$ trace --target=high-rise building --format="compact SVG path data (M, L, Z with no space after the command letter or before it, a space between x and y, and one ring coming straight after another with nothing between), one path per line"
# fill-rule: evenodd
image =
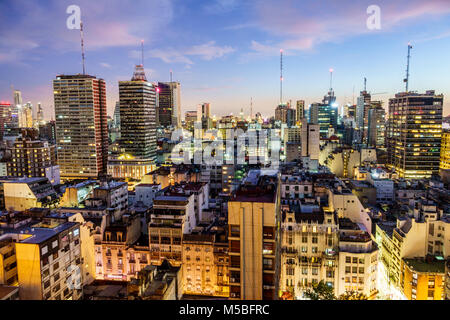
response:
M198 105L197 110L197 122L201 122L202 124L202 129L207 129L211 128L212 124L212 121L210 113L210 103L203 103Z
M320 151L320 140L319 125L311 124L306 123L308 122L304 118L302 122L301 135L301 153L302 157L308 157L312 160L318 160Z
M450 130L445 130L447 131L443 131L442 135L440 165L440 169L445 170L449 170L450 168Z
M0 104L0 134L2 138L5 130L5 126L10 122L11 114L11 105L9 102L5 101L1 101Z
M368 110L370 109L371 105L371 95L366 90L362 91L361 91L360 95L357 99L356 112L355 118L356 116L356 128L363 132L361 136L363 139L367 140L368 118Z
M69 179L76 178L90 178L105 174L107 169L108 143L107 118L106 91L106 85L104 80L88 75L59 75L53 82L57 143L58 162L61 172L61 177Z
M38 126L43 123L44 119L44 115L42 106L40 102L38 104L36 119L37 126Z
M327 137L330 127L337 129L337 121L338 115L337 111L338 111L337 107L333 104L319 103L313 103L310 107L309 118L310 116L309 123L314 124L318 124L320 128L320 135L323 137Z
M53 167L56 166L56 157L55 146L46 141L40 141L34 128L26 130L22 130L22 136L18 138L11 149L11 153L12 161L8 163L8 176L17 177L43 177L47 176L50 181L52 177L47 175L59 170ZM59 180L59 174L56 180Z
M443 95L436 95L434 90L430 90L423 94L408 92L398 93L395 97L389 100L389 118L387 132L388 166L394 168L402 178L419 179L432 177L431 175L439 173L439 167L441 146L442 124Z
M287 124L288 127L294 126L296 123L296 110L291 108L288 104L279 104L275 110L275 120L279 121L282 123Z
M33 111L32 113L33 108L32 104L29 102L24 105L18 107L18 115L19 127L22 128L32 128L33 126L33 115L32 117Z
M230 275L230 299L255 300L272 300L277 298L278 294L280 267L280 190L277 175L265 174L258 170L251 170L245 182L232 197L228 204L229 239Z
M369 110L368 117L368 145L374 147L382 148L385 144L385 111L382 105L382 101L372 102L372 106Z
M181 86L179 82L159 82L158 85L158 125L164 127L168 126L181 127L181 101L180 90Z
M119 81L119 88L120 110L120 125L119 154L111 157L108 166L108 171L114 178L131 178L140 180L146 174L151 172L156 162L156 89L154 85L147 81L144 70L143 65L137 65L131 81Z
M305 101L303 100L297 100L296 109L296 119L298 123L305 117Z

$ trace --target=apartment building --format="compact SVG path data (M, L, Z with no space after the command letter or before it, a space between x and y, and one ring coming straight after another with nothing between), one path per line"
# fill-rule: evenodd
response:
M308 202L304 200L293 204L288 204L282 205L282 216L281 231L282 229L280 292L289 294L297 299L301 299L305 291L311 288L322 280L329 286L336 289L338 276L337 270L338 262L338 222L337 215L326 208L322 207L313 199L309 199L313 201Z
M426 258L402 259L401 290L408 300L445 300L445 261L433 259L431 256Z
M126 214L122 216L121 220L110 223L105 229L101 238L96 240L95 247L96 279L123 281L128 281L138 273L141 269L150 264L148 244L146 237L141 237L140 215L132 215Z
M173 266L180 266L182 261L182 236L185 234L190 234L193 229L196 225L195 214L194 194L187 195L185 194L177 194L163 193L163 195L157 196L154 201L150 216L149 231L149 243L151 264L156 265L160 265L166 258Z
M183 235L182 248L182 264L184 269L183 276L183 293L189 295L197 295L221 297L229 297L228 254L227 256L228 243L224 226L217 226L209 225L201 228L198 232Z
M251 170L243 183L228 203L229 240L230 272L230 299L254 300L273 299L277 298L279 279L280 245L280 191L277 173L260 170Z
M371 234L364 230L365 228L347 218L339 218L339 254L338 271L339 277L337 282L336 291L337 296L341 295L347 292L356 292L364 294L369 299L374 299L378 293L376 285L377 277L378 253L378 247L376 243L372 238Z
M42 221L17 230L20 234L21 240L15 243L20 300L76 300L82 298L82 287L81 264L80 229L79 223L71 222L60 223L52 222L48 222L44 219Z
M21 178L13 180L7 180L3 181L3 187L5 208L8 209L24 211L31 208L42 207L53 207L58 203L59 199L52 185L47 178Z
M376 238L380 248L382 260L385 265L386 271L389 278L395 286L402 288L401 280L403 267L402 264L403 259L425 259L426 255L437 257L444 259L449 256L450 248L449 238L450 240L449 227L450 219L442 214L442 212L434 202L425 198L414 199L416 200L411 199L409 211L405 216L398 218L395 225L391 223L382 222L377 224L376 229Z

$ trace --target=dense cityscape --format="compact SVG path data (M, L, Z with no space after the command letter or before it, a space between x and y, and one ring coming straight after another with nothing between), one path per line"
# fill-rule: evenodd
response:
M113 113L108 115L109 80L88 73L83 32L90 32L81 23L75 32L80 31L80 73L68 74L61 73L41 85L52 87L52 115L46 115L41 103L26 102L27 93L15 83L10 96L0 96L0 300L450 300L450 116L445 116L444 95L432 88L422 92L415 91L410 82L415 43L404 44L404 64L398 66L400 72L407 71L398 81L400 90L383 102L370 88L370 79L360 76L360 90L351 103L339 103L335 89L334 68L329 69L329 87L321 100L309 104L302 96L287 99L284 91L286 62L294 58L281 49L277 55L279 101L267 115L260 111L252 96L238 114L216 109L213 103L199 101L195 107L184 106L182 98L183 82L174 80L160 81L148 74L145 55L145 41L135 44L140 49L128 77L114 83L118 96ZM65 62L78 66L79 60Z

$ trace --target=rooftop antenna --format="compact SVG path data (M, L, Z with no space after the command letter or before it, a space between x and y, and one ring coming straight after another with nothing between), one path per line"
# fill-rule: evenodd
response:
M143 67L144 65L144 40L141 40L141 63Z
M282 93L283 79L283 49L280 49L280 105L281 105L283 100L282 97L283 91Z
M334 72L333 68L330 68L329 72L330 70L330 93L333 91L332 86L333 74L333 70Z
M84 41L83 24L82 20L81 22L80 20L80 29L81 45L82 55L82 59L83 75L85 75L86 74L85 69L85 56Z
M364 77L364 91L367 92L367 79L368 78Z
M171 69L170 72L170 82L173 82L173 73Z
M253 103L252 98L251 96L250 111L250 117L252 120L253 114Z
M406 92L410 92L408 91L409 83L409 70L410 66L411 50L413 48L411 44L409 42L408 45L408 51L407 62L406 79L405 77L404 81L406 85Z

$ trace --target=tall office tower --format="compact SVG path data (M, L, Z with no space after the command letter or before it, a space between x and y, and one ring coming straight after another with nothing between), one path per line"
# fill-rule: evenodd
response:
M152 171L156 163L156 153L157 149L156 140L156 89L154 85L147 81L143 66L137 64L131 81L119 81L120 117L121 138L119 140L120 154L115 157L110 159L108 166L109 174L116 178L127 178L140 179L146 174Z
M59 75L53 82L56 127L58 163L60 167L61 177L66 179L85 178L94 178L107 173L108 144L106 89L106 85L104 79L98 79L94 76L77 74L78 75Z
M120 101L117 101L115 107L113 117L113 123L115 128L120 128Z
M159 94L158 105L158 125L164 127L168 126L181 127L181 101L180 90L181 86L179 82L159 82L158 85Z
M36 122L38 125L43 123L44 119L44 115L42 106L40 102L39 101L37 109Z
M381 101L375 101L371 103L371 107L368 114L368 145L374 147L379 148L383 148L385 144L385 111L383 107Z
M18 113L19 127L22 128L32 128L33 126L33 119L32 112L33 108L32 104L29 102L19 107L18 108Z
M297 122L301 122L301 121L305 116L305 101L303 100L297 100L296 107L296 120Z
M210 112L210 103L204 103L197 106L197 121L202 123L202 127L203 129L207 129L211 128L212 124L212 122Z
M308 157L312 160L318 160L320 151L320 126L316 124L308 124L305 118L302 120L301 137L301 153L302 157Z
M296 110L289 107L289 105L284 104L280 104L275 110L275 120L280 121L282 122L280 123L285 123L289 127L295 126L296 122Z
M396 170L401 178L414 179L430 178L432 174L439 174L442 127L443 95L436 95L434 90L428 90L425 94L421 94L410 92L404 92L396 94L395 98L389 99L389 118L387 132L388 165Z
M360 130L362 139L361 143L367 143L368 139L368 113L371 106L371 95L365 90L360 92L360 96L357 98L356 113L356 129Z
M281 220L280 213L280 191L277 174L271 175L265 175L263 170L251 170L244 182L228 203L229 238L230 276L230 299L253 300L272 300L277 299L280 273L280 229L279 225Z
M185 127L190 130L192 130L194 127L194 123L197 122L198 117L197 115L197 111L186 111L185 116Z
M23 104L21 91L17 90L14 90L13 95L14 102L11 106L10 113L11 115L10 120L8 124L10 127L18 127L19 125L19 108L21 108L22 104Z
M445 170L449 170L450 168L450 132L449 130L445 130L442 134L441 150L440 165L440 169Z
M314 124L318 124L320 128L320 135L323 137L327 137L330 126L336 130L337 130L337 126L338 110L334 103L330 104L326 103L314 103L310 106L309 115L309 123ZM325 98L324 101L328 101Z
M11 106L10 102L6 101L0 101L0 136L2 139L5 128L5 127L9 122L11 115Z

